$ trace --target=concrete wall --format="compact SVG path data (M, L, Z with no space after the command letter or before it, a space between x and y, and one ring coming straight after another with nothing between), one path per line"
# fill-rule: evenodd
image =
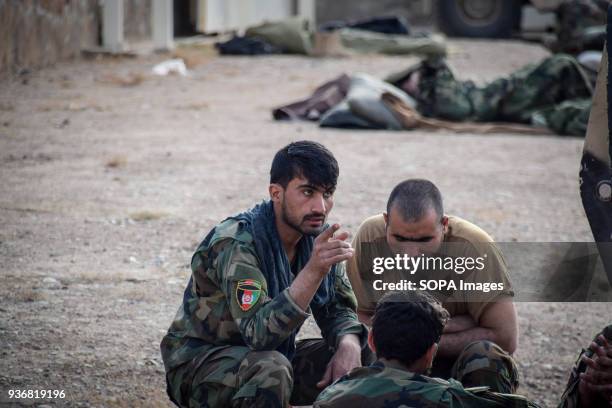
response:
M124 0L124 33L126 40L131 40L146 39L150 38L152 30L151 25L151 0ZM177 0L181 2L186 0Z
M17 72L23 69L41 68L59 61L78 56L83 48L100 45L101 0L0 0L0 76ZM151 37L150 0L126 0L124 4L125 10L124 14L125 18L124 31L127 40L134 40Z

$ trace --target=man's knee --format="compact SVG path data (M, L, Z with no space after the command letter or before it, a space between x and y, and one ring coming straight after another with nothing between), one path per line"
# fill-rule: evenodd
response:
M275 378L292 381L292 366L288 359L281 353L276 351L251 351L246 355L239 368L239 377L243 377L247 378L255 375L264 379L266 375Z
M231 347L220 351L212 355L203 356L170 372L167 377L168 393L174 403L182 407L201 406L267 407L286 406L291 392L292 382L292 370L290 362L281 353L274 351L252 351L245 347Z
M276 351L250 351L241 363L238 370L238 392L233 396L234 406L279 407L283 407L288 405L293 385L293 375L292 366L288 359L282 354Z
M491 387L492 391L507 393L514 393L518 387L519 379L517 366L512 357L496 344L490 341L483 341L471 342L466 346L457 359L453 368L453 377L464 384L465 387L481 386L485 385Z
M238 390L233 399L233 406L283 407L288 405L293 385L293 378L292 365L284 355L276 351L249 351L238 368Z

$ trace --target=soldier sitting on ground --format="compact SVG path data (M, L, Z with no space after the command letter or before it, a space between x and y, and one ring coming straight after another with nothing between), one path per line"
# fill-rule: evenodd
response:
M538 405L515 393L518 386L518 370L512 357L492 343L480 342L470 344L462 352L453 369L452 378L447 381L426 376L433 362L443 330L449 316L448 312L432 297L424 292L390 292L383 297L377 306L368 340L370 346L377 354L378 360L368 367L356 368L321 393L314 404L315 408L356 407L454 407L537 407ZM559 408L612 406L612 341L608 341L600 333L587 351L583 352L572 372ZM611 340L612 325L603 330Z

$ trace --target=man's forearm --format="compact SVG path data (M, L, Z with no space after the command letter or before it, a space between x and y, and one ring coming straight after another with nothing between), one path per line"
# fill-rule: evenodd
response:
M359 336L355 334L350 333L348 334L342 335L339 339L338 343L338 347L352 346L358 348L356 349L361 350L361 344Z
M448 333L455 333L465 331L479 326L477 324L470 315L458 315L452 317L447 323L444 328L443 333L447 334Z
M439 348L440 355L449 357L458 356L465 347L472 342L477 341L491 341L495 343L508 353L512 354L516 350L518 339L518 329L516 321L516 313L513 303L507 300L491 302L480 315L478 323L474 320L474 327L463 330L455 331L456 327L451 330L445 330L442 336ZM457 316L457 323L462 321L469 326L469 320L463 318L467 316Z
M467 345L475 341L486 340L497 342L498 340L495 332L491 329L480 327L475 327L462 331L444 334L443 334L440 341L438 349L438 355L446 357L457 357Z
M306 268L304 268L296 277L289 288L289 293L293 301L301 308L305 311L309 305L324 277L324 275L319 274Z

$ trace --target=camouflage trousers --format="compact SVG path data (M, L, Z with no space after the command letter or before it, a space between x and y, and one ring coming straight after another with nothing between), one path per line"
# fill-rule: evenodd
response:
M172 371L167 374L168 395L175 404L181 407L284 407L291 405L311 405L321 391L315 384L321 379L334 352L323 339L307 339L296 342L296 352L291 362L282 354L276 351L255 351L243 346L232 346L220 347ZM373 355L367 347L362 354L362 364L370 364Z
M487 392L487 397L494 399L498 397L491 393L513 394L517 391L519 384L519 376L516 364L512 357L494 343L487 341L477 341L468 345L457 358L451 370L451 377L462 383L465 388L488 386L491 392ZM592 353L589 349L583 349L571 370L566 388L561 398L558 408L581 408L578 389L581 373L585 372L587 367L582 358L585 354L591 357ZM505 400L507 405L514 402L518 406L523 406L522 402L532 407L526 400L512 399ZM608 407L609 403L602 398L594 407ZM594 340L603 333L605 329L594 336Z
M517 367L513 358L496 344L489 341L478 341L468 344L456 359L435 359L431 376L445 378L451 377L462 383L465 388L488 386L491 391L511 394L515 392L519 384L519 376Z
M483 86L478 86L471 81L463 81L457 80L445 61L440 59L436 60L424 61L419 69L420 76L417 100L419 112L426 116L456 121L466 120L488 122L495 121L525 123L546 126L558 133L584 136L591 106L592 88L591 81L585 72L574 58L568 55L559 54L547 58L539 64L527 66L503 78L499 78Z

